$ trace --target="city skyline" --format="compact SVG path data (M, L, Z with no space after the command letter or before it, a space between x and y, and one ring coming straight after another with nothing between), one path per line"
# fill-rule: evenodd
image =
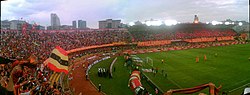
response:
M50 13L56 13L61 21L61 25L72 25L72 21L76 19L85 19L88 23L87 27L94 28L98 28L98 22L107 19L121 19L121 23L126 23L138 21L143 21L152 19L159 20L176 20L180 22L193 22L194 15L198 15L200 22L210 22L214 20L221 21L228 19L243 21L249 21L249 4L248 0L200 0L177 0L173 1L159 0L158 2L152 1L139 0L135 1L129 0L128 1L122 0L108 0L104 2L101 2L97 0L75 0L71 1L63 0L46 0L42 1L36 0L8 0L1 3L1 19L4 20L21 19L26 20L30 22L35 22L42 25L46 26L50 26Z

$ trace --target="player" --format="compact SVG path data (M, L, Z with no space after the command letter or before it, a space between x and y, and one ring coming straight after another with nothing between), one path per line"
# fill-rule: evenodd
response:
M204 61L208 60L207 59L206 55L204 55Z
M162 58L162 61L161 59L163 65L164 61Z
M196 63L199 63L199 57L197 55L196 59Z

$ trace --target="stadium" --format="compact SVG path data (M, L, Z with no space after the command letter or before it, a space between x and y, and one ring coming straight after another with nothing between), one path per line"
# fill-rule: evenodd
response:
M189 94L202 95L206 94L215 95L238 95L242 94L245 87L250 86L249 72L250 62L250 46L247 34L241 34L232 29L233 25L225 25L221 24L217 25L201 23L177 23L171 26L165 25L155 26L144 24L130 26L126 28L110 29L92 29L80 30L76 29L70 30L26 30L24 27L22 31L1 29L1 90L4 95L12 95L13 91L16 94L22 91L28 90L35 94L53 94L58 95L62 94L69 95L97 95L101 94L114 95L130 95L134 94L139 95L158 94L170 95ZM23 86L21 90L16 88Z

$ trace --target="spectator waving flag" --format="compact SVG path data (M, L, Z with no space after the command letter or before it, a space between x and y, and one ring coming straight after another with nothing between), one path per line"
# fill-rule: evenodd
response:
M23 23L25 24L22 24L22 34L26 36L28 35L26 33L27 29L27 23Z
M63 73L68 74L68 56L66 51L60 47L58 46L56 46L55 50L54 48L50 56L44 63L46 65L52 70L56 72L65 72Z

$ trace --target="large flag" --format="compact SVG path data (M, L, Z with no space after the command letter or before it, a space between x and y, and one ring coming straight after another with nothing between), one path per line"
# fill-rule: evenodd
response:
M56 72L64 72L66 75L68 72L68 55L66 51L60 47L58 46L56 46L56 47L52 52L49 58L44 62L45 64L46 65L52 70Z

